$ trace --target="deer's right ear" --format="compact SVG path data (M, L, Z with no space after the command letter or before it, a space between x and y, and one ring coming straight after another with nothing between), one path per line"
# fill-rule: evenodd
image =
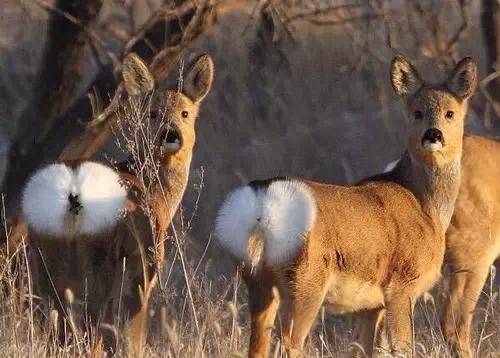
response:
M200 102L208 93L212 85L214 73L214 65L210 56L206 54L201 54L193 59L188 66L183 84L183 93L194 102Z
M145 95L153 91L155 84L154 78L144 61L135 53L129 53L123 61L122 70L122 75L125 88L129 96L138 96Z
M421 87L423 83L417 71L405 57L398 55L392 60L391 67L391 80L392 86L396 94L403 97L407 97L412 95L416 93Z
M476 62L470 57L466 57L459 62L451 73L447 82L448 89L458 97L464 99L468 98L472 95L476 87L477 83L477 74L478 70Z

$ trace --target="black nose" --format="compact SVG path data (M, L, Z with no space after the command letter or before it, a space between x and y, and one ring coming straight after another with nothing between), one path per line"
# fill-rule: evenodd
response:
M166 130L165 130L161 136L160 140L162 144L173 143L177 142L175 141L180 141L180 136L178 132L175 128L170 128Z
M435 128L434 128L427 129L422 138L422 144L425 142L435 143L439 142L444 143L444 138L442 133L439 129Z

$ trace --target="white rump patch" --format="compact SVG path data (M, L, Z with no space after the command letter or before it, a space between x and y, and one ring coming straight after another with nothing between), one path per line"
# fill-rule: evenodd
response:
M63 164L52 164L36 172L30 179L24 189L22 199L22 213L29 226L36 231L60 237L65 237L82 234L89 235L99 233L114 226L122 214L127 194L126 188L122 185L119 175L112 169L102 164L91 162L84 162L74 169ZM77 201L81 206L77 213L70 211L70 195L77 196Z
M395 168L399 161L399 159L394 161L393 161L387 164L383 172L384 173L390 172L391 171Z
M246 263L250 261L248 250L248 239L257 229L261 233L264 244L263 256L266 263L270 265L279 265L295 257L302 244L307 233L314 223L316 216L316 206L314 197L306 184L293 180L281 180L272 182L269 186L255 190L248 186L237 189L228 195L218 213L216 223L216 233L220 242L232 255Z

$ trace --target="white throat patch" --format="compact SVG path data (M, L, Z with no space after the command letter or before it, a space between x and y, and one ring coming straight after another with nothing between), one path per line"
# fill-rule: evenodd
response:
M443 147L442 143L438 141L439 142L434 142L426 141L423 143L424 149L425 149L430 152L436 152L442 149Z

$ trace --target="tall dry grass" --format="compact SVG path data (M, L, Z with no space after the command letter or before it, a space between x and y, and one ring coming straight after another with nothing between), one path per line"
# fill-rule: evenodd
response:
M160 286L155 292L150 309L150 326L148 344L144 353L145 357L246 357L249 334L249 318L246 290L237 271L233 275L221 276L214 280L209 272L217 258L210 258L205 255L214 240L209 240L201 255L196 255L190 234L180 219L176 231L177 235L168 245L168 256ZM2 266L2 281L4 285L0 300L0 357L63 357L88 356L92 353L91 332L74 331L69 319L64 329L73 334L73 338L60 345L51 334L50 316L43 327L38 323L43 311L39 299L31 294L31 285L26 258L26 245L21 245L16 255L15 266L10 270ZM414 316L415 330L415 350L418 357L452 357L445 343L439 324L440 310L446 294L446 279L431 294L417 303ZM346 357L360 347L350 339L352 327L349 316L331 316L323 307L306 344L306 357ZM474 349L478 357L500 357L500 308L499 291L491 275L481 297L474 322ZM274 357L286 357L280 343L280 317L278 316L274 331L274 340L270 355Z

